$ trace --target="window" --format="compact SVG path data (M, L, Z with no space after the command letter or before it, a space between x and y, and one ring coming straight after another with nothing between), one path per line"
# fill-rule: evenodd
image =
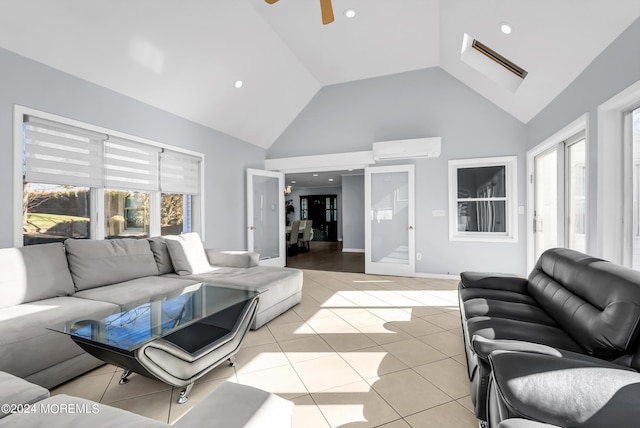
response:
M193 210L201 208L200 189L201 157L162 148L158 145L111 135L88 125L62 119L52 120L25 114L21 126L23 195L22 208L22 245L61 241L68 238L92 239L135 238L188 232L194 229L193 219L202 218L199 214L194 215Z
M501 242L506 241L517 242L516 207L516 167L517 157L506 157L449 161L449 213L449 232L450 240Z
M190 213L191 199L191 195L178 194L172 193L162 193L161 200L161 235L174 235L182 233L186 233L191 231L191 218Z
M104 191L105 221L105 238L109 239L122 238L142 238L150 236L149 232L150 218L150 196L148 192L129 191L108 189Z
M91 238L90 209L90 187L56 185L37 183L23 183L23 245L28 245L51 242L62 242L68 238L87 239Z

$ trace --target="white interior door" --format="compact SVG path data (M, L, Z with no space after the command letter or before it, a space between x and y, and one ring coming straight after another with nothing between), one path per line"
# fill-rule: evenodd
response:
M378 274L411 276L415 274L415 218L414 183L414 165L389 166L365 168L365 273Z
M248 250L260 253L260 265L284 267L286 263L284 195L284 174L279 172L267 171L252 169L247 169L247 200Z

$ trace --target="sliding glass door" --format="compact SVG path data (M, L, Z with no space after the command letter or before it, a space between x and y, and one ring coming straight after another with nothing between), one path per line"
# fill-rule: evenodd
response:
M536 260L547 249L557 247L564 247L586 252L586 145L584 131L549 148L534 157L533 183L534 187L534 220L533 224L534 240L534 255Z
M631 112L625 121L626 132L630 137L632 148L632 209L633 213L632 236L630 241L632 257L631 258L631 266L633 269L640 270L640 107Z

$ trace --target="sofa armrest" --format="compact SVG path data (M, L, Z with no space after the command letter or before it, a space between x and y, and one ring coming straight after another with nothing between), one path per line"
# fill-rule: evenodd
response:
M498 428L561 428L559 426L538 422L524 419L514 418L513 419L509 419L501 422L498 426Z
M478 272L467 271L460 274L461 279L460 284L461 288L478 288L502 290L517 292L523 294L527 294L527 287L528 279L507 274Z
M5 412L5 406L0 411L0 419L10 414L12 410L12 406L27 405L31 405L50 396L47 389L5 372L0 372L0 404L9 405L9 412Z
M249 268L250 267L258 266L259 262L259 253L244 251L224 251L209 249L205 249L210 265L214 266L227 267Z
M174 424L174 428L206 427L211 428L258 428L269 427L290 428L292 423L293 403L274 394L252 387L229 382L225 382L204 399L199 404Z
M619 368L613 368L612 364L593 358L585 361L539 354L504 351L492 352L490 357L495 395L499 407L505 409L508 416L524 418L562 426L581 427L600 427L605 426L616 427L637 426L637 422L640 418L640 408L637 397L640 396L640 373Z
M125 427L148 428L168 428L167 424L118 408L88 400L63 394L60 394L38 402L30 412L17 413L6 418L0 420L0 428L29 427L58 427L62 428L79 427Z
M491 353L497 351L513 351L526 352L549 355L557 357L561 357L563 352L550 346L530 342L515 340L507 340L503 339L499 340L492 339L488 339L478 335L474 335L471 340L473 349L480 358L487 360Z

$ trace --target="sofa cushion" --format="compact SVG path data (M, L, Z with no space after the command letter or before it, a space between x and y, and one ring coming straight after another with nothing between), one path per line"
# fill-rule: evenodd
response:
M478 316L471 318L466 321L465 335L473 342L473 336L477 335L487 339L506 340L517 340L541 344L556 348L577 352L585 352L564 330L557 327L535 323L516 320Z
M214 266L247 268L254 267L259 265L259 253L246 251L225 251L206 249L205 251L210 265Z
M460 287L459 292L460 301L462 302L476 298L484 298L509 302L532 304L536 304L534 299L527 295L511 291L490 289L476 288L464 288Z
M69 266L75 285L75 289L79 291L148 276L157 276L159 271L147 239L138 240L128 239L106 240L84 240L66 239L65 244Z
M8 308L0 309L0 370L25 378L33 374L85 353L82 349L73 343L72 339L65 334L49 330L46 327L99 312L119 312L119 307L114 304L70 297L58 297L27 303Z
M515 302L507 302L499 300L483 298L474 298L463 302L464 309L463 313L466 319L481 316L510 319L554 326L557 326L556 322L551 318L541 309L535 305Z
M180 277L172 278L155 276L151 277L139 278L111 285L107 287L101 287L80 291L73 296L81 298L113 303L121 306L133 303L143 303L155 296L184 288L197 282L192 280L184 279Z
M213 270L209 263L202 241L197 233L188 233L177 236L168 236L164 238L167 245L175 271L180 275L202 274Z
M0 419L11 413L5 410L6 405L30 405L50 396L47 389L24 380L20 378L4 372L0 372L0 402L4 405L0 409Z
M174 268L171 259L170 254L165 241L165 237L161 236L156 237L148 238L149 243L155 259L158 269L159 276L160 275L174 272Z
M249 268L214 267L211 272L195 275L189 275L187 278L215 285L232 285L267 289L265 293L261 294L256 317L251 328L256 329L301 301L303 282L303 272L297 269L266 266L258 266ZM167 277L177 276L171 274Z
M637 397L640 393L640 374L597 359L582 358L578 360L531 353L497 351L491 354L491 363L493 371L495 396L493 400L498 400L507 415L548 422L559 426L580 427L628 427L637 426L640 418L640 408Z
M0 309L28 302L49 298L74 294L73 284L66 260L62 243L51 243L17 248L0 249Z
M95 427L125 427L148 428L168 428L167 424L118 408L88 400L63 394L47 398L37 404L37 411L30 413L16 413L6 418L0 419L0 427L22 428L31 427L54 427L77 428L90 426Z

